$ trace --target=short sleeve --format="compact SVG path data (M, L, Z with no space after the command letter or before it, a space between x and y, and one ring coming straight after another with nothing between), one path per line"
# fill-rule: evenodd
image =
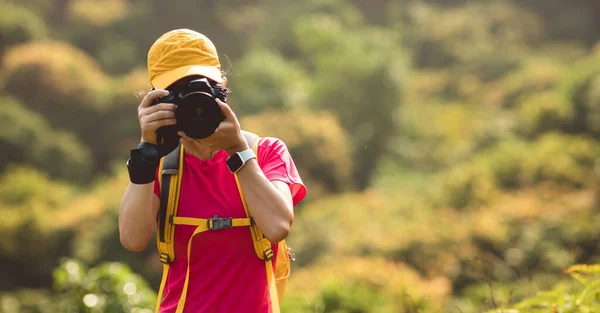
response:
M258 146L258 163L266 177L269 181L277 180L282 181L289 185L293 201L294 206L298 204L306 195L306 188L300 176L293 160L284 142L278 138L268 137L264 137L260 139Z

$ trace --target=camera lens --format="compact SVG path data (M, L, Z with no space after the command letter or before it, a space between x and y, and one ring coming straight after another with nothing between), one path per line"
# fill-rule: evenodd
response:
M205 138L213 134L220 122L224 120L224 117L218 105L210 94L203 92L193 92L182 98L178 103L178 107L175 113L178 126L187 136L198 139Z

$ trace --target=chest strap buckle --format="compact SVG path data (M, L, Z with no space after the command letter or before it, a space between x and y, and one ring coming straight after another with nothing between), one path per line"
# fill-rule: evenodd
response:
M233 227L232 223L232 219L231 217L227 218L221 218L216 215L214 215L214 217L207 219L207 229L212 230L217 230L227 228L231 228Z

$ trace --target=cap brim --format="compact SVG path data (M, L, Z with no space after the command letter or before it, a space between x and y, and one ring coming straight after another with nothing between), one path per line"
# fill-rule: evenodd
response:
M152 86L156 89L164 89L173 83L182 78L195 75L200 75L206 77L215 81L219 83L223 82L222 74L220 70L216 67L212 66L207 66L191 65L177 68L173 70L162 73L154 78L151 82Z

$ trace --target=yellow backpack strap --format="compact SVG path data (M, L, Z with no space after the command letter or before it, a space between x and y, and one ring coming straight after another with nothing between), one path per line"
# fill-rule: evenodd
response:
M160 160L158 177L160 190L160 205L157 217L157 233L156 237L160 260L163 264L163 273L155 310L158 313L170 264L175 258L173 239L174 235L174 227L173 220L177 213L179 194L183 168L184 148L180 143L175 149Z
M187 292L189 284L190 269L189 264L190 264L191 246L194 237L199 234L206 231L217 231L228 228L237 227L246 227L252 225L252 222L250 218L232 218L230 217L226 218L215 216L212 218L206 219L183 217L173 217L173 224L180 225L191 225L196 227L188 242L187 249L187 269L183 287L176 311L176 313L182 313L184 309L187 297Z
M160 259L163 264L163 274L156 305L155 312L159 312L170 263L175 259L174 246L174 225L191 225L197 227L188 241L187 250L187 269L184 284L177 308L175 313L182 313L184 309L187 297L187 291L189 286L191 245L195 236L206 231L216 231L227 228L238 227L247 227L253 224L251 218L226 218L215 216L209 219L205 219L184 217L178 217L177 212L180 190L184 160L184 148L180 144L174 151L162 158L159 167L159 184L161 192L161 201L157 219L157 243L160 255Z
M279 297L275 279L275 275L272 263L272 261L275 255L270 242L264 236L256 224L253 222L251 227L250 227L257 256L265 261L266 269L266 273L272 309L271 313L280 313ZM254 151L257 157L258 162L258 145L260 137L257 135L247 131L241 131L249 145ZM246 216L252 220L237 174L234 174L235 179L246 214Z

